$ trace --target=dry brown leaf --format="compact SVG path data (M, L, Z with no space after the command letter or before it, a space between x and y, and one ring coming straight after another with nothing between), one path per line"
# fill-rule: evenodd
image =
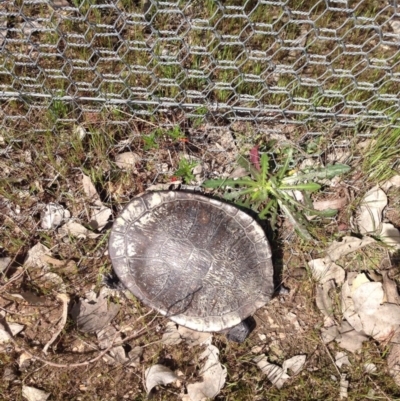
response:
M127 357L124 349L121 345L112 347L112 343L113 344L122 340L121 334L117 334L117 330L112 326L110 325L97 332L97 337L99 341L99 349L106 349L111 347L108 353L104 356L107 362L113 365L117 363L124 364L130 359Z
M400 232L393 224L389 223L382 223L381 225L381 229L377 233L382 241L388 245L395 248L396 249L400 249Z
M102 234L97 234L92 232L80 224L70 220L68 222L58 229L58 233L63 237L64 236L72 236L74 237L83 239L88 238L96 238Z
M341 242L335 241L329 246L326 252L327 254L327 259L334 262L338 260L342 257L355 251L361 248L376 242L373 238L369 237L364 237L366 238L361 239L354 237L346 236L343 237Z
M44 256L51 256L51 254L50 249L40 243L38 243L35 245L28 251L27 256L24 262L24 266L30 268L45 268L43 269L48 271L49 267L47 263L44 259Z
M282 368L285 373L289 373L288 372L289 369L293 375L296 375L302 371L305 363L306 361L306 355L298 355L284 361L282 365Z
M357 226L361 234L375 233L381 227L382 217L382 213L388 202L387 197L384 191L377 186L375 186L365 194L365 195L358 210Z
M351 364L346 353L342 352L337 352L335 356L335 361L336 367L337 365L339 369L344 365L351 366Z
M219 349L213 345L209 344L200 356L200 360L205 360L204 364L200 371L200 375L203 377L203 381L187 385L188 395L192 401L201 401L205 398L213 398L218 395L222 387L224 386L227 374L227 370L219 361Z
M327 344L336 339L336 338L339 334L339 330L337 326L335 325L332 326L327 328L322 328L321 331L321 337L324 344Z
M345 272L343 268L332 262L324 259L315 259L308 262L308 264L312 273L313 278L319 282L320 284L324 284L330 280L334 280L337 285L343 284L345 277Z
M90 225L92 228L100 231L105 227L108 222L110 217L111 217L112 213L111 209L102 205L98 205L100 206L95 206L92 208Z
M388 275L387 271L382 271L383 283L383 287L385 296L385 300L386 302L395 304L399 305L400 303L400 298L398 293L397 286L396 282L388 277Z
M394 176L385 182L381 187L384 191L390 190L389 189L393 186L399 188L400 186L400 175L395 175L397 176Z
M274 364L269 363L266 356L262 356L254 359L258 366L261 370L267 377L274 386L280 389L284 384L290 377L282 368Z
M88 199L92 202L96 204L101 204L100 198L95 187L90 178L84 174L82 174L81 182L84 193Z
M97 298L93 292L87 300L81 299L74 305L71 311L71 315L76 322L79 330L86 332L96 332L102 330L118 313L120 306L112 302L109 302L106 296L106 292L102 288Z
M313 204L313 209L321 211L329 209L339 209L343 208L346 204L348 199L344 198L337 198L335 199L318 201L314 201Z
M393 344L390 351L388 355L387 361L389 369L390 374L393 378L395 382L399 387L400 385L400 344L398 343L394 343L396 344Z
M340 334L336 337L336 341L340 347L354 353L362 348L362 343L368 340L368 337L354 330L352 326L347 322L343 320L340 330Z
M178 376L167 367L159 364L157 364L152 366L145 371L145 386L147 394L151 392L153 388L159 385L166 385L171 383L177 380Z

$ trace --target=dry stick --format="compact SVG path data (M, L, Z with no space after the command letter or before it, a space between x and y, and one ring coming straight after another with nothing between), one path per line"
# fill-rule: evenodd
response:
M374 380L372 380L372 379L369 375L367 376L369 380L373 383L377 390L381 392L384 397L389 401L391 401L393 400L386 395L386 394Z
M341 373L334 360L329 350L323 340L322 337L320 337L321 341L324 346L324 347L332 362L339 375L339 377L341 377Z
M40 357L36 356L26 349L18 344L18 342L14 338L10 336L9 340L18 348L20 349L32 358L37 360L45 364L53 367L62 368L70 368L75 367L86 366L97 361L103 357L109 350L115 346L121 345L127 341L131 339L136 338L144 334L143 331L146 327L135 334L125 338L118 343L114 344L114 340L116 339L117 335L121 333L122 329L118 330L115 334L113 338L109 347L103 351L96 357L87 361L79 363L67 364L61 364L52 362ZM149 312L142 316L137 319L134 323L135 323L147 316L154 311L150 310ZM151 324L158 316L156 315L149 324Z
M57 294L57 298L58 298L62 301L63 305L62 315L60 320L58 324L57 330L55 332L52 337L44 347L43 350L44 354L47 354L48 349L53 343L61 332L65 325L67 321L68 309L68 307L70 299L68 295L64 293L59 293L61 294Z

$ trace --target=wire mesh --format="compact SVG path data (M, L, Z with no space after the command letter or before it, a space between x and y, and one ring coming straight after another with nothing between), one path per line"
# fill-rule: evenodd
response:
M358 127L362 124L376 126L399 126L400 44L400 26L399 9L396 1L355 0L217 1L130 1L56 0L51 2L42 0L20 0L0 2L0 99L2 106L0 125L2 129L56 130L63 124L101 119L104 124L126 124L129 119L126 114L111 118L103 116L113 110L125 110L130 116L143 117L178 112L188 119L211 114L225 121L246 121L263 124L275 122L306 125L316 121L329 121L333 126Z

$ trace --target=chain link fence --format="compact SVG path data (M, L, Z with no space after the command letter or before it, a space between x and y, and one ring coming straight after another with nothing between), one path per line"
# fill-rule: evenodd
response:
M246 120L256 130L276 124L290 124L319 131L321 126L357 128L361 133L364 127L399 126L400 49L400 16L397 0L295 0L277 1L255 0L130 1L58 0L19 0L0 2L0 129L16 132L58 130L69 124L97 124L104 128L114 124L129 129L130 120L140 118L162 124L167 121L199 119L212 116L219 125Z

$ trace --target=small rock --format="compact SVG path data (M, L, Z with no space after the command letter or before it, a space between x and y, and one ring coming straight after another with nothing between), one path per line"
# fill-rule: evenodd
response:
M196 177L196 175L200 175L203 171L203 168L201 164L196 165L193 169L193 173Z
M132 152L123 152L125 153L118 154L115 159L115 163L119 168L124 169L134 168L136 164L140 159L138 155Z

